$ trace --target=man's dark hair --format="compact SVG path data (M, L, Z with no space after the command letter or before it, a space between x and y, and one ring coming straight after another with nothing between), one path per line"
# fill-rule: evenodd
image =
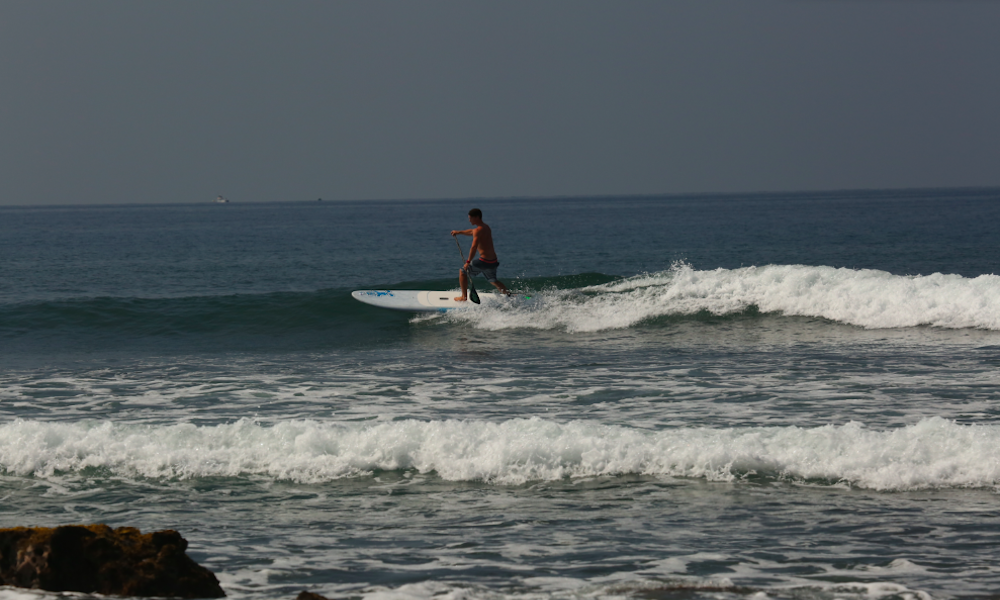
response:
M479 208L474 208L469 211L468 215L471 216L478 218L482 218L482 212Z

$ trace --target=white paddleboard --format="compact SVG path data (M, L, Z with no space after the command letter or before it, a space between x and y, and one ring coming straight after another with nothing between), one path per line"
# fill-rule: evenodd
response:
M471 309L479 306L505 301L510 298L496 293L479 293L481 305L477 305L470 301L460 302L453 299L461 295L457 290L447 291L391 290L358 290L351 293L356 300L378 307L409 312L443 312L456 309ZM530 300L529 296L511 296L517 298Z

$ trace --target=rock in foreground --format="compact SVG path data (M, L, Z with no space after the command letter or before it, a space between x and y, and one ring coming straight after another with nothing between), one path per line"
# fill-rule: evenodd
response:
M0 529L0 585L14 586L60 592L68 591L111 595L198 598L216 598L225 596L215 576L186 555L187 542L177 531L167 530L142 535L138 529L125 527L114 529L104 525Z

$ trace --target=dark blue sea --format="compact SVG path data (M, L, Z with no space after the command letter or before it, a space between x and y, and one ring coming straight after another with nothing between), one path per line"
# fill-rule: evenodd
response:
M194 559L214 571L231 599L289 600L305 589L337 600L846 599L998 598L1000 586L1000 189L956 189L647 197L0 208L0 527L92 523L181 531ZM468 227L467 211L478 206L495 235L501 281L534 299L437 314L412 315L363 305L350 297L352 289L456 289L460 258L449 231ZM0 587L0 600L37 600L54 594Z

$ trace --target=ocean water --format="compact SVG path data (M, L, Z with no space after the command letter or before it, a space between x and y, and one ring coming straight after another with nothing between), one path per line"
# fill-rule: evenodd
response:
M289 599L303 589L339 599L396 600L981 598L1000 596L1000 275L1000 189L959 189L747 195L386 202L0 208L0 527L92 523L180 531L190 542L189 555L215 572L231 599ZM456 289L460 259L448 231L467 226L466 212L477 205L494 230L502 280L536 300L424 317L381 310L352 300L353 289ZM2 600L48 597L44 592L0 588Z

